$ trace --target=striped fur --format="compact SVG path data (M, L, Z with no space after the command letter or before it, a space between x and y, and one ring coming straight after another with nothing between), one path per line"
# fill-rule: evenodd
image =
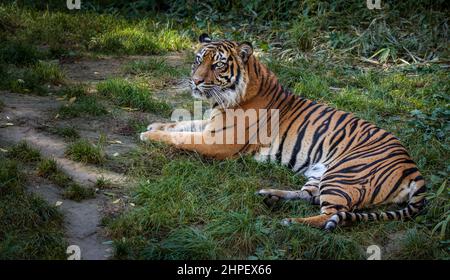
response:
M162 141L186 150L196 151L202 154L220 159L235 157L241 154L253 154L257 160L276 162L286 166L296 173L305 175L309 180L300 190L291 191L270 189L261 189L258 193L273 201L281 199L302 199L321 206L321 214L306 218L286 218L283 224L301 223L332 230L338 225L359 221L386 220L397 220L409 218L418 213L425 204L425 181L404 147L393 135L374 125L351 114L295 95L282 87L275 75L254 57L250 43L241 44L227 40L213 41L206 35L202 35L201 42L192 71L192 88L194 96L212 101L214 111L210 119L201 124L201 129L186 132L180 128L187 124L157 124L158 129L152 129L141 135L141 139ZM255 123L246 123L245 143L226 144L186 143L186 141L200 135L223 133L237 130L238 123L223 128L222 122L216 121L225 119L225 110L234 108L246 111L252 109L279 109L279 131L271 131L270 125L266 126L274 140L271 145L250 144L250 139L257 137L250 129ZM362 210L384 204L403 204L407 204L404 208L396 211L378 212L358 212ZM270 153L262 153L263 148Z

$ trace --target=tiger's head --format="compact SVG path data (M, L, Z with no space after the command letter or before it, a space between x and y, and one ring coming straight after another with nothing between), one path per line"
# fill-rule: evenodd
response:
M223 108L229 108L237 105L243 100L248 80L248 74L246 70L246 65L253 53L253 49L251 44L247 42L242 43L226 40L222 40L212 41L207 34L202 34L199 38L200 46L196 53L195 60L192 66L191 80L190 83L192 91L192 95L196 98L209 100L216 106Z

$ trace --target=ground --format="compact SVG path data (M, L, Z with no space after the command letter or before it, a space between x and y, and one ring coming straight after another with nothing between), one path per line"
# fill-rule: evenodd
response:
M442 39L429 37L438 56L425 59L419 51L427 48L422 38L417 49L394 23L389 31L399 40L409 40L385 47L364 52L369 41L376 46L379 34L369 27L362 33L355 28L361 42L352 40L353 31L324 31L321 26L322 16L307 15L290 25L287 32L274 35L262 25L259 33L243 23L238 31L217 24L210 26L213 36L253 41L257 57L277 74L282 83L299 95L351 112L395 134L405 145L427 180L429 192L427 211L412 221L358 224L351 227L342 227L331 233L302 225L282 226L279 222L286 217L301 217L318 213L318 208L299 201L281 202L270 208L254 193L262 188L298 189L305 181L281 166L257 163L246 155L236 160L216 161L157 143L141 143L138 136L150 122L170 120L172 109L183 108L192 111L193 101L187 85L196 37L203 27L198 21L192 36L188 35L190 26L177 25L164 18L146 18L135 21L120 17L85 13L44 12L0 5L0 33L7 39L0 44L0 113L0 259L65 259L67 245L79 245L83 259L366 259L368 245L378 245L383 259L449 259L449 220L448 177L449 171L448 54L441 50ZM83 28L74 28L70 23L83 23ZM349 50L349 41L357 43ZM409 53L399 46L412 48Z

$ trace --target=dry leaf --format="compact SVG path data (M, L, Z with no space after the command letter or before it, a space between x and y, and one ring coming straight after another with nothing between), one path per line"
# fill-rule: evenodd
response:
M13 126L15 124L11 123L3 123L5 124L0 124L0 127L4 128L3 127Z
M123 109L127 111L135 111L140 110L136 108L126 107L121 107L121 109Z

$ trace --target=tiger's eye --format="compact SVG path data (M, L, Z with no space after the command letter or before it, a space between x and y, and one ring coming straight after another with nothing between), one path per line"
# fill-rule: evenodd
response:
M215 66L216 68L220 68L224 66L224 63L220 62L216 63Z

